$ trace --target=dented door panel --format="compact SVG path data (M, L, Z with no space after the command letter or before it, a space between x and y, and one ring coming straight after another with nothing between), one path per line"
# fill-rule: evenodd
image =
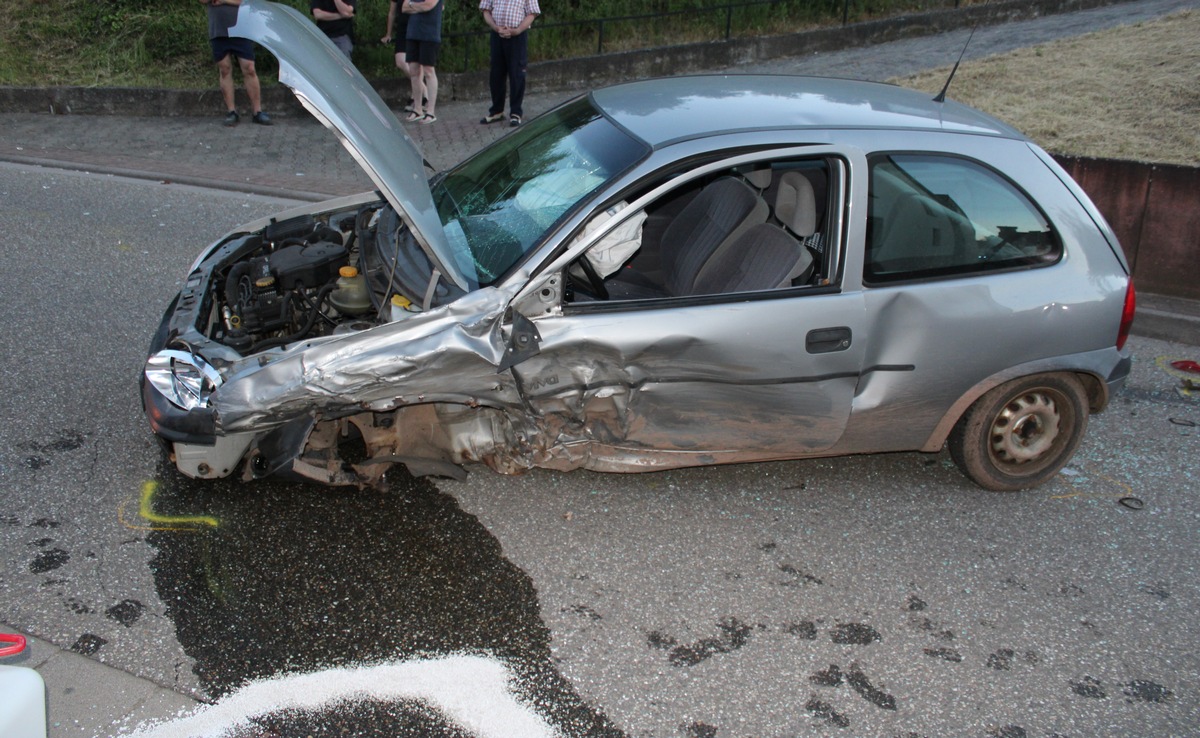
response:
M589 447L590 467L605 469L677 466L768 457L780 458L820 453L837 442L845 429L862 365L865 342L853 339L842 349L811 354L805 346L809 332L839 326L853 336L862 336L864 313L859 294L785 295L768 299L602 314L576 314L538 319L542 340L539 354L513 368L521 390L542 425L556 425L560 444Z

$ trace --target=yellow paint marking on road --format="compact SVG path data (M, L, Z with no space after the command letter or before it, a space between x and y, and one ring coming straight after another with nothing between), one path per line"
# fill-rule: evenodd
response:
M135 525L127 521L124 514L124 501L118 510L118 517L121 523L127 528L135 530L166 531L193 531L200 527L206 526L214 528L219 527L219 521L216 517L197 515L179 516L163 515L156 513L153 508L153 499L158 489L157 481L150 480L143 483L141 491L138 515L151 525Z

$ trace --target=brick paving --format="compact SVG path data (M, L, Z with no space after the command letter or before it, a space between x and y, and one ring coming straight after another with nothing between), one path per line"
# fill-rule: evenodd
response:
M145 117L0 113L0 160L84 170L305 199L316 199L368 190L373 185L332 133L306 114L275 114L273 127L251 125L246 116L235 128L224 128L221 114L210 117ZM510 131L507 124L479 125L487 103L454 102L439 106L437 123L404 125L435 169L448 167ZM526 103L526 111L534 115L573 95L545 93Z

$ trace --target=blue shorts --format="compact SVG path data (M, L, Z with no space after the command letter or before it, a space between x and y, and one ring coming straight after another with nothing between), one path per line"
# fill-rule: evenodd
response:
M219 37L210 39L210 44L212 51L213 62L219 62L231 54L248 61L254 61L254 45L251 40L238 37Z

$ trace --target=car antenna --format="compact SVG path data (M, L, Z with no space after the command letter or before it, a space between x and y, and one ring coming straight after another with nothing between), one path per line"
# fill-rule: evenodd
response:
M974 34L978 27L977 23L972 29L964 46L943 87L933 101L939 103L944 103L947 91L963 57L968 46L972 39Z

